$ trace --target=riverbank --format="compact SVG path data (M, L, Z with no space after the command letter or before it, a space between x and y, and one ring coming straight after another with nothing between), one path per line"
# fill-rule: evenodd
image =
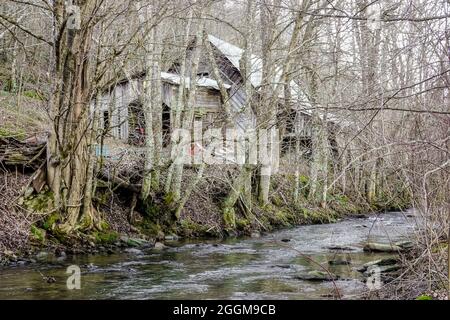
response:
M288 186L280 187L282 181L286 183L284 178L274 179L274 183L278 185L272 197L272 205L264 207L253 206L252 215L245 215L238 210L233 223L235 228L229 229L230 223L224 220L217 202L214 198L196 198L199 194L194 193L179 220L175 222L170 219L165 220L160 218L168 215L162 212L169 209L164 206L164 202L156 202L147 215L140 207L133 210L133 221L130 221L130 200L122 192L110 192L100 188L96 198L97 206L104 218L104 229L100 231L80 231L71 236L59 234L55 228L59 220L58 213L53 210L51 193L45 190L39 194L28 190L32 173L16 172L4 172L1 177L4 182L0 196L0 263L28 263L38 260L40 255L50 254L58 258L68 254L79 254L112 253L142 245L148 247L181 238L222 238L244 236L259 237L263 234L284 228L290 228L301 225L332 223L348 217L366 217L367 213L394 209L392 202L387 206L378 205L370 206L362 202L358 204L345 196L341 195L332 195L326 208L312 207L304 197L302 203L294 203L284 195Z
M415 245L413 249L407 252L401 253L401 267L397 276L387 283L374 295L367 297L372 298L398 300L448 300L448 247L448 240L442 239L433 248L430 253L419 241L415 241ZM431 276L429 271L430 265L430 261L436 270Z
M36 263L3 268L0 273L0 298L7 299L111 299L331 299L362 299L370 291L364 273L358 270L379 261L397 263L398 256L394 253L363 251L366 241L384 243L406 241L414 231L414 218L404 213L398 212L343 220L333 224L307 225L263 234L258 238L245 237L221 239L190 239L166 241L166 249L144 248L124 249L113 253L101 252L94 254L69 254L64 258L48 255ZM81 290L68 290L65 284L67 279L66 268L71 265L79 265L82 271ZM312 274L323 275L322 266L336 276L335 282L325 279L304 279ZM48 278L55 282L48 283Z

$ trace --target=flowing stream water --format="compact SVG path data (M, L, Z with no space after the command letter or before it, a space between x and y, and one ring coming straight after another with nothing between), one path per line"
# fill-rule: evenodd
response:
M0 268L0 299L320 299L329 298L335 291L333 282L310 281L298 280L297 275L310 270L320 270L319 263L342 278L334 282L343 298L351 299L357 298L368 289L361 275L355 268L367 262L390 256L384 253L365 253L362 248L367 240L385 243L406 240L415 232L415 219L411 212L394 212L360 218L344 220L333 224L303 226L278 231L256 238L244 238L221 240L206 240L165 242L170 248L161 251L153 250L133 250L129 253L70 256L63 261L56 260L48 262L21 266ZM81 267L81 290L68 290L66 283L69 276L66 272L67 267L75 264ZM349 265L328 265L333 260L347 260ZM44 281L42 275L54 277L57 282L51 283ZM345 247L346 251L336 251L329 247Z

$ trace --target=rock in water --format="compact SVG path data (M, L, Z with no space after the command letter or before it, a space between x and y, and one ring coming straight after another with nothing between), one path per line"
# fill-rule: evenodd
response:
M411 241L399 241L394 244L400 247L405 250L408 250L413 248L414 247L414 243Z
M375 273L378 273L383 274L392 272L397 271L401 268L399 265L387 265L383 266L373 265L374 266L370 266L364 274L365 276L369 276Z
M328 261L328 264L331 265L336 265L334 266L343 265L350 265L351 263L350 261L341 259L335 259L337 260L332 260Z
M365 245L363 249L364 251L373 252L399 252L403 250L400 246L394 244L382 243L376 243L370 242Z
M55 278L50 276L51 277L45 277L46 282L50 284L53 283L57 282L56 281L56 280Z
M273 267L285 269L289 269L293 267L290 265L277 265L273 266Z
M140 250L135 248L129 248L124 251L127 253L137 255L141 255L144 253Z
M300 280L311 281L332 281L337 280L340 278L336 275L327 273L327 272L320 271L316 270L314 270L306 273L297 275L295 278Z
M129 238L129 237L125 235L121 235L119 239L121 242L126 243L128 242Z
M382 259L376 260L366 263L360 267L356 269L356 270L360 272L364 272L369 268L373 266L386 266L395 265L398 263L398 259L394 258L386 258Z
M345 246L341 246L337 245L335 246L331 246L325 247L325 249L333 251L353 251L356 249L351 247Z
M146 239L135 238L125 238L122 240L121 238L121 241L125 241L126 246L131 247L149 247L150 245L149 241L145 240ZM126 239L126 241L124 240Z
M170 234L172 235L168 235L164 237L164 240L167 241L176 241L180 238L175 234Z
M162 243L160 242L156 242L154 245L154 249L158 250L162 250L168 247L166 246Z
M36 258L38 261L42 261L47 260L47 259L49 255L49 253L44 251L39 252L36 256Z

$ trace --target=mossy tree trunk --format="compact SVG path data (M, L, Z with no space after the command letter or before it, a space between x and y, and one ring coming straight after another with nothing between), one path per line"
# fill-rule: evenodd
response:
M92 83L89 56L92 43L92 35L94 23L91 17L97 4L94 0L74 1L73 5L67 4L62 0L58 0L53 3L54 23L54 49L52 53L53 90L50 102L50 113L52 122L52 130L48 145L48 184L51 188L55 196L55 203L65 222L59 226L60 230L66 233L70 233L81 226L80 222L84 222L82 226L88 229L95 227L95 212L92 208L92 202L85 199L85 195L91 187L87 185L87 176L89 168L90 147L88 141L93 123L89 120ZM79 17L75 9L81 10Z

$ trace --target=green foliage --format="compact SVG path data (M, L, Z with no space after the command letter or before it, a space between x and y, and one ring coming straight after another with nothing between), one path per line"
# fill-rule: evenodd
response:
M165 194L164 198L164 202L167 206L171 206L174 202L174 194L172 192L168 192L170 193Z
M276 210L274 217L274 221L273 221L275 225L290 226L293 219L292 215L291 215L287 212L282 210L278 210L277 212Z
M98 243L105 244L112 244L116 242L119 238L119 234L117 232L113 231L104 231L102 232L94 232L93 235L95 237L95 241Z
M34 225L31 225L31 233L32 237L40 242L40 243L44 243L45 241L46 235L46 231Z
M23 94L24 96L29 98L38 100L42 100L42 96L40 95L38 91L34 90L26 90L28 91L24 91Z
M432 247L432 253L444 253L448 252L448 243L446 242L440 242Z
M280 207L284 205L284 202L282 198L279 194L275 194L271 199L271 201L275 206Z
M149 197L144 203L145 216L149 219L153 221L155 221L162 216L163 213L160 206L152 201L153 200Z
M106 230L111 228L110 227L109 224L105 221L101 221L100 226L102 230Z
M415 299L418 300L432 300L434 299L430 296L428 295L424 295L424 294L419 296Z
M182 234L187 237L191 237L194 236L198 237L210 235L210 231L209 233L210 228L209 226L200 224L191 220L190 218L182 219L179 223L178 230L177 234Z
M0 127L0 138L15 138L19 140L21 140L25 139L26 135L25 131L24 130L15 128L15 129L4 126L2 127Z
M300 187L300 191L303 196L304 197L306 198L308 196L310 188L310 180L308 176L304 175L300 175L299 177Z
M223 220L225 225L225 229L228 230L234 230L236 227L236 217L234 208L231 208L227 207L223 209Z
M57 223L60 219L60 215L58 213L55 213L48 215L42 224L42 228L45 230L53 230Z
M237 229L242 230L247 230L251 225L251 224L249 220L245 218L237 218L236 221L236 225Z
M340 193L338 194L333 194L329 196L328 200L330 201L334 201L340 204L342 204L344 205L349 203L349 198L345 195Z
M144 233L152 236L156 236L159 234L163 231L162 228L159 223L157 223L146 217L139 225Z
M32 195L24 199L24 206L30 210L37 213L46 213L50 211L51 211L54 206L54 197L53 193L49 190L45 191L38 194Z

